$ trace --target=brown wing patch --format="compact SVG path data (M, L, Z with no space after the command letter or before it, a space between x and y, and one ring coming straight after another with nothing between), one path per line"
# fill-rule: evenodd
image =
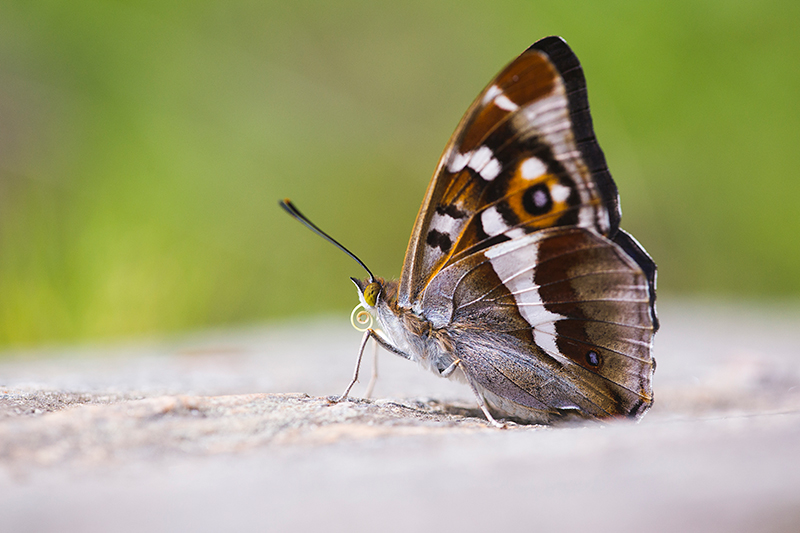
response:
M620 247L609 241L584 232L572 231L563 233L557 238L542 241L539 251L540 260L535 271L534 280L546 311L560 317L555 322L556 344L560 353L571 361L642 399L647 406L653 401L650 380L654 365L650 354L654 332L650 303L650 287L645 273Z
M651 379L655 363L650 355L654 326L651 310L650 287L645 271L615 243L588 230L577 228L551 228L489 248L481 253L472 254L446 268L433 280L425 297L425 309L450 309L450 315L439 317L440 323L451 323L458 331L476 327L476 335L491 332L495 342L508 344L502 356L488 357L480 372L498 374L497 379L488 376L484 386L502 382L514 387L513 391L489 389L496 395L527 401L522 391L528 391L531 406L549 402L538 376L543 365L549 368L558 393L550 405L557 409L572 404L591 416L625 415L638 416L652 403ZM473 363L484 356L472 352ZM528 372L518 370L520 365L528 368Z
M554 86L558 78L558 73L547 57L535 50L529 50L521 55L501 72L476 100L475 114L463 125L465 129L458 145L459 153L465 153L474 149L504 120L515 110L509 103L519 108L530 102L545 97L553 92Z

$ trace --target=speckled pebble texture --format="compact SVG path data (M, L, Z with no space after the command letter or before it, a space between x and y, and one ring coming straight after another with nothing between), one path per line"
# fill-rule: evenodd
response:
M372 365L371 356L364 359L363 378L346 402L330 402L349 381L360 336L339 318L231 331L206 332L163 340L17 351L0 361L0 531L514 531L800 531L800 306L664 302L659 307L663 327L656 339L655 407L639 422L589 423L552 427L511 425L501 430L486 425L466 386L442 380L389 353L379 353L379 380L372 399L361 399Z

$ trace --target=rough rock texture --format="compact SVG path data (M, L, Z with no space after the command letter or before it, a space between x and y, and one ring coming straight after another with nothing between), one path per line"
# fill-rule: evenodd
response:
M380 376L373 400L359 399L364 383L348 401L333 404L326 399L348 383L360 336L337 320L242 331L208 333L128 345L51 348L5 354L0 368L0 531L370 531L522 530L663 531L800 531L800 308L669 303L660 305L663 328L656 339L655 406L640 423L618 422L549 427L514 425L502 431L486 425L465 386L441 380L390 354L380 353Z

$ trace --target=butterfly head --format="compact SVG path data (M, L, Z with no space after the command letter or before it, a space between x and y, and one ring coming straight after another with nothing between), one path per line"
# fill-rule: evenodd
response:
M376 280L371 278L364 280L360 280L355 278L351 278L354 284L356 285L361 303L367 309L373 309L377 306L379 298L383 291L383 287L382 280Z

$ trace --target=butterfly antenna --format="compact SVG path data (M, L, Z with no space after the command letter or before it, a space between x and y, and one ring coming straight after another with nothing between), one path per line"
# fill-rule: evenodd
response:
M353 259L362 267L364 268L369 275L370 283L374 282L374 276L367 266L353 253L318 227L299 211L295 205L288 198L283 200L279 201L279 205L288 213L315 233L334 245Z

